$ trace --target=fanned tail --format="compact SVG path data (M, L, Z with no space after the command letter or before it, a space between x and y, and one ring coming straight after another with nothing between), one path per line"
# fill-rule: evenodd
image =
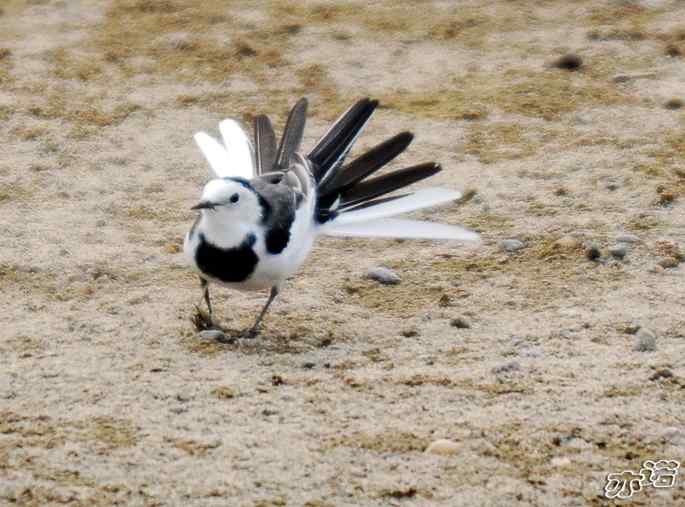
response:
M313 171L316 181L323 185L327 180L335 176L337 169L341 166L350 150L378 105L378 101L365 98L355 104L337 120L331 128L322 138L311 152L308 157L313 164Z
M366 98L359 101L340 117L309 154L318 188L316 218L322 234L335 236L402 238L451 239L466 241L478 240L478 235L461 227L413 220L402 220L389 217L459 200L462 195L458 192L436 188L430 188L400 195L388 195L441 172L441 166L432 162L424 163L369 178L405 151L414 138L410 132L401 133L376 146L346 165L344 160L378 105L377 101Z
M299 150L303 135L306 120L307 100L303 97L295 105L290 113L286 123L276 157L274 170L288 170L293 155Z
M277 147L276 136L270 120L266 115L260 115L255 118L254 123L255 152L256 174L259 175L271 171L275 163L277 154Z
M413 239L435 239L469 241L478 241L480 235L459 226L407 219L385 218L350 224L335 224L334 222L324 225L323 234L336 237L396 238Z

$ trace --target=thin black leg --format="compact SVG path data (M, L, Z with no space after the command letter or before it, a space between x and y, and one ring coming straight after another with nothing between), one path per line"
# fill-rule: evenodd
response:
M249 332L250 337L258 335L260 323L267 312L271 304L278 294L280 289L276 286L271 288L269 297L266 303Z
M212 309L209 291L209 284L205 279L201 278L200 277L201 282L201 286L203 291L203 296L205 301L207 305L210 321L212 318Z

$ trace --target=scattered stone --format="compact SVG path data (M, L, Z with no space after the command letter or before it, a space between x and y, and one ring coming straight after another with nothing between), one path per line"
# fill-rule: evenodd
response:
M591 244L586 247L586 249L585 254L587 259L591 260L592 261L596 261L600 259L601 255L600 249L596 245L592 244Z
M651 266L648 270L649 272L659 274L657 273L662 273L664 270L665 269L661 266L657 264L653 266Z
M524 243L519 240L515 239L506 239L499 242L500 248L508 252L516 252L524 248Z
M284 379L281 375L274 374L271 378L271 384L274 386L278 386L283 385L286 383Z
M618 184L614 182L611 182L607 184L606 187L609 191L614 191L618 189L619 187L619 185Z
M671 110L678 110L682 108L684 104L682 99L676 98L672 98L667 101L664 105L665 108Z
M383 267L373 267L367 272L366 277L373 280L385 285L396 285L401 282L401 278L393 271L387 268Z
M419 335L419 333L417 329L412 327L413 328L407 328L401 331L402 336L409 338L411 337L415 337Z
M662 379L670 378L675 377L673 373L670 369L666 368L662 368L657 370L656 369L655 373L650 376L649 379L650 380L654 381Z
M427 448L425 452L431 454L446 456L454 455L458 453L461 447L455 442L447 439L440 439L431 443Z
M636 243L640 241L639 237L635 236L637 235L630 234L624 233L626 234L621 234L616 237L616 242L621 243Z
M652 352L656 351L656 337L655 333L650 330L646 328L640 328L636 336L636 341L633 350L640 352Z
M609 253L615 258L619 259L623 259L627 254L628 249L626 244L620 243L609 248Z
M204 340L215 340L220 341L225 340L226 336L223 331L215 329L208 329L199 332L199 337Z
M558 68L571 71L576 71L580 69L583 65L583 61L581 57L577 55L572 53L567 54L562 56L553 62L551 66Z
M667 258L663 258L658 261L658 265L663 268L666 269L674 268L678 266L680 261L677 258L673 257L665 257Z
M313 362L306 362L302 364L302 368L307 369L312 369L315 367L315 363Z
M469 323L464 319L461 317L458 317L451 319L450 324L453 327L461 329L467 329L471 327Z
M96 227L104 227L106 225L106 221L104 219L100 219L96 221Z
M520 370L520 364L516 361L511 361L492 368L492 373L496 375L499 374L508 373Z
M669 44L666 48L665 52L667 56L672 57L677 57L682 55L682 52L678 46L674 44Z

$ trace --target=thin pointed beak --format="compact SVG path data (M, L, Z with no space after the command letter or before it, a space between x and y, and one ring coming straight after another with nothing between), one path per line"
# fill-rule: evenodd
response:
M210 209L214 209L215 205L215 204L208 201L201 201L189 209L193 210Z

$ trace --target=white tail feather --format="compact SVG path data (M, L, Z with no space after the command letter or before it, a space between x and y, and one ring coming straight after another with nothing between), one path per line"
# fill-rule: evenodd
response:
M439 188L428 188L419 190L410 195L387 202L354 211L344 212L339 215L334 221L335 224L347 224L368 221L392 216L442 204L461 198L462 194L458 192Z
M330 236L377 238L435 239L470 241L478 241L481 237L476 233L458 226L404 219L385 218L355 223L339 223L337 219L322 226L321 233Z
M203 132L199 132L194 135L194 138L200 149L216 176L221 177L228 175L231 171L229 158L225 148L216 140Z
M235 176L240 176L249 179L253 177L253 160L251 143L247 135L236 120L226 119L221 122L219 126L222 137L232 166L236 172Z
M251 145L247 136L237 122L233 120L225 120L219 124L225 146L210 136L203 132L196 133L194 138L214 173L218 177L241 177L250 180L254 175Z

